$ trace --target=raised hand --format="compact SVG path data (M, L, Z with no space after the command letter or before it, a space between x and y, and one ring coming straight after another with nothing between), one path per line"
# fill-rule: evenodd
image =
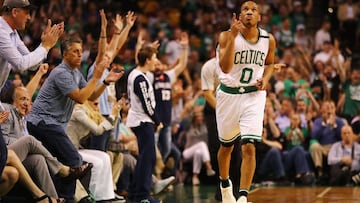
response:
M189 44L189 38L187 33L186 32L182 32L180 37L180 41L179 42L182 47L186 47L187 48Z
M123 26L123 19L121 15L117 14L116 13L116 18L114 19L113 20L114 25L118 33L119 32L122 30Z
M159 48L160 44L158 40L155 41L151 43L151 47L152 47L157 50Z
M135 22L137 17L133 11L128 11L127 15L126 16L126 24L132 27L133 26Z
M146 31L144 29L140 29L137 39L136 49L139 50L140 50L145 43L145 40L143 38L145 34Z
M64 30L64 22L51 26L51 20L48 20L47 26L46 27L42 34L41 38L42 42L42 46L46 49L49 50L54 46L61 35L63 34Z
M245 26L243 24L240 19L240 17L237 17L235 13L233 13L231 25L231 35L234 37L236 37L240 31L241 32L244 28Z
M107 82L115 82L121 78L124 74L124 72L125 72L123 68L114 67L114 69L113 67L107 76L106 79Z
M96 63L94 70L94 72L93 77L99 79L100 79L103 73L104 69L110 66L110 61L108 57L103 57L99 63Z
M37 72L38 72L42 75L46 74L49 68L49 65L46 63L42 63L44 64L41 64Z
M106 32L107 24L107 19L105 14L104 9L100 9L99 11L101 19L101 28L102 32L104 29Z
M50 18L49 20L48 18L46 28L44 30L42 34L43 35L49 32L50 31L52 22ZM42 36L41 37L42 39Z

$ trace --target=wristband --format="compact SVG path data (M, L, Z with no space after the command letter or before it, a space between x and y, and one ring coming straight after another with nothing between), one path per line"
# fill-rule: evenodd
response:
M110 85L109 81L108 83L105 79L102 81L104 85L109 86Z
M114 35L120 35L121 33L120 32L116 33L115 31Z

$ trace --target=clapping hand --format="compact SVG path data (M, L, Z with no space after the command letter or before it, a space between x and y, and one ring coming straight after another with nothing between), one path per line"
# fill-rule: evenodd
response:
M57 24L53 24L55 25L51 26L51 21L52 20L48 19L47 25L41 36L42 45L45 49L50 50L56 43L61 35L63 34L64 30L64 22Z
M9 113L9 111L3 112L5 111L0 111L0 124L4 123L8 118L9 116L10 111Z

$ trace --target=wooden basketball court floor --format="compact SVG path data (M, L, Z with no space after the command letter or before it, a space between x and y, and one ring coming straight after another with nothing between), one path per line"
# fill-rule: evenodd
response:
M360 187L262 187L251 190L247 201L254 203L360 203ZM173 191L160 194L157 198L162 200L163 203L215 203L219 202L214 199L215 191L215 185L203 185L194 187L189 185L179 185L174 187Z

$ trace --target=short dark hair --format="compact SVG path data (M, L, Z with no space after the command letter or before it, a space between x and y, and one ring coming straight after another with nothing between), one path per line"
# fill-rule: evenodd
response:
M252 1L251 2L257 3L255 4L259 3L255 0L242 0L244 1L240 1L240 5L239 8L241 9L244 3Z
M155 48L148 46L144 46L144 47L140 49L138 55L137 54L138 61L140 66L144 66L146 62L147 59L151 59L152 55L157 53L157 50Z
M64 38L61 43L61 52L63 53L69 50L71 45L75 43L79 43L82 44L83 42L81 38L77 37L66 37L68 38Z
M5 87L1 93L0 98L1 102L9 104L13 104L14 100L14 98L15 88L16 88L14 84L11 81L11 83L5 90Z

